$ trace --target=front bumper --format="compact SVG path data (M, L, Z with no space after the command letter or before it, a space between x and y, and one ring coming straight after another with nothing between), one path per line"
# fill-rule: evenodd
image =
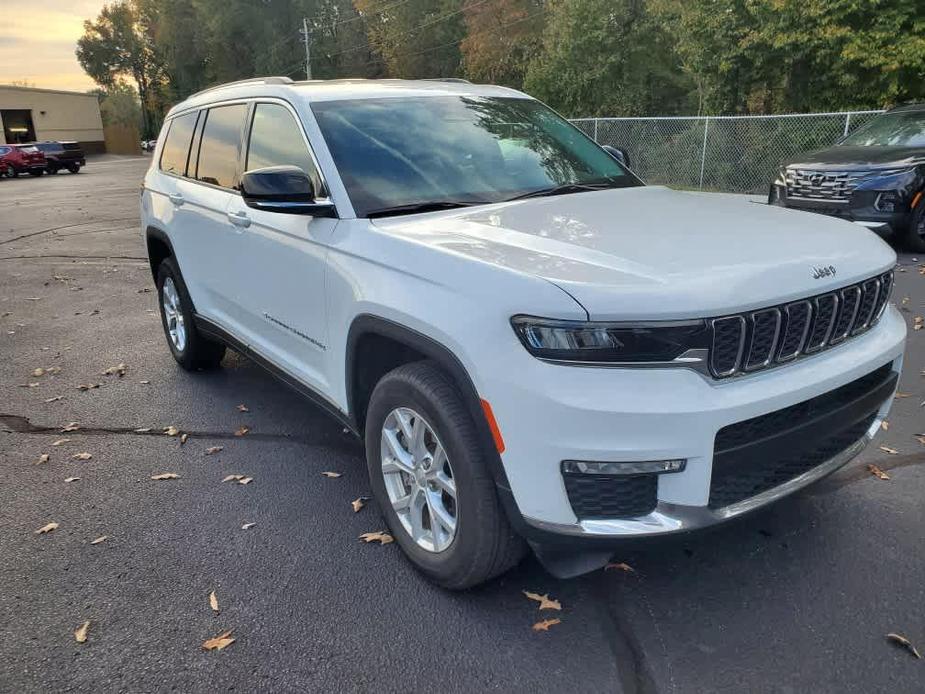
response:
M493 386L480 387L489 397L508 447L502 457L521 528L546 540L551 536L604 540L675 533L716 524L759 508L810 484L848 462L870 441L890 407L893 384L872 406L876 414L859 436L804 473L749 498L718 508L710 504L716 435L722 428L793 406L846 385L888 364L893 373L900 372L906 327L897 310L890 306L875 328L837 347L782 367L726 381L716 381L688 369L639 369L562 366L533 360L513 366L498 358L492 371ZM658 475L657 504L651 512L631 518L578 518L573 510L560 469L563 460L612 461L650 461L682 458L688 461L684 471Z

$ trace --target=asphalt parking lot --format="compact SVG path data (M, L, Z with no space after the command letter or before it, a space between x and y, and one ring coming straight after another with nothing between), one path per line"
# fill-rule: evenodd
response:
M78 175L0 180L0 684L1 691L320 691L691 692L921 692L925 681L925 662L887 640L886 633L901 633L925 654L925 446L913 436L925 432L925 331L911 331L913 317L925 314L925 260L901 254L895 296L910 327L905 369L889 425L861 458L813 488L756 515L708 533L626 545L614 558L634 571L601 571L569 582L552 579L532 560L477 591L451 594L427 584L404 562L396 545L362 544L359 534L385 528L372 505L354 514L350 501L369 494L361 446L336 423L247 360L231 353L217 372L190 375L176 367L164 342L137 215L138 188L147 158L109 158L93 161ZM561 611L540 611L521 591L546 593L561 602ZM230 630L235 642L222 651L205 652L202 642ZM551 616L562 620L546 632L532 631L532 624ZM77 643L73 632L89 619L86 643ZM221 480L235 474L254 478L247 486ZM891 479L877 479L865 467L876 463ZM59 527L43 535L35 531L54 521ZM151 480L162 473L178 473L178 479ZM124 375L102 373L123 364ZM214 590L219 612L208 604Z

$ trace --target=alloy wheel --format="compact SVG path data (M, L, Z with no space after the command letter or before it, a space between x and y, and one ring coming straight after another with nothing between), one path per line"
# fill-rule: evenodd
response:
M169 337L177 352L183 352L187 341L185 322L180 301L175 284L172 278L168 277L163 281L162 292L162 307Z

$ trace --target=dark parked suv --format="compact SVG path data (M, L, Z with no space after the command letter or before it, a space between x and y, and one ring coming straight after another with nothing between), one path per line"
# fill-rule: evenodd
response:
M81 167L86 165L85 155L79 143L71 141L62 142L49 141L31 144L45 154L46 160L46 169L49 174L54 174L62 169L66 169L71 173L78 173Z
M866 226L883 235L904 241L911 250L925 253L925 123L925 103L898 107L877 116L832 147L807 154L784 164L770 189L768 203L841 217Z

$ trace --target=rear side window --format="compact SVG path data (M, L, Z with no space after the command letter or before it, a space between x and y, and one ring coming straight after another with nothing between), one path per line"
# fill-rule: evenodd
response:
M258 103L255 108L249 141L245 170L250 170L272 166L289 165L300 167L310 178L316 192L322 190L320 179L298 124L289 110L282 105L269 103Z
M165 172L183 176L186 172L186 166L193 132L195 128L198 113L194 112L173 118L161 153L160 168Z
M226 105L209 109L204 128L200 145L196 178L203 182L228 188L233 187L235 181L241 136L247 110L247 104Z
M11 149L12 148L6 147L0 147L0 156L6 155L6 154L10 153Z

